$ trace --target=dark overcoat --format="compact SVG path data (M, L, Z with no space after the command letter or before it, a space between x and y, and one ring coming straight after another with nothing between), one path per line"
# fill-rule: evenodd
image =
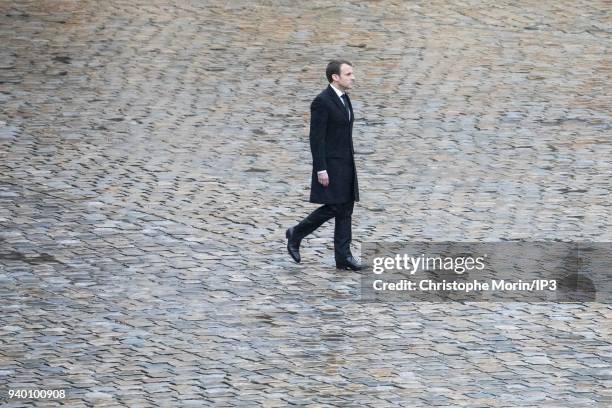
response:
M336 204L359 200L358 184L354 158L354 150L352 136L354 117L352 106L349 98L347 97L350 113L350 119L343 103L332 87L330 85L316 97L311 104L310 138L310 145L313 161L310 202L325 204ZM329 178L329 184L326 188L318 182L317 171L327 170Z

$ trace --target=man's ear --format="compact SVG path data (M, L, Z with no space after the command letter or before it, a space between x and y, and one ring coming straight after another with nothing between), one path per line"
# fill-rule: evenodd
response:
M338 74L332 74L332 80L334 81L338 81L340 77L339 76Z

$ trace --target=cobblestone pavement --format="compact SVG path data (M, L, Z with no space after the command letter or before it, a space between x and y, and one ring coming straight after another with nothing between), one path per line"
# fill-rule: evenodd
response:
M334 2L252 1L0 1L0 307L0 400L4 406L136 407L155 406L331 406L608 407L611 403L611 307L601 303L359 303L359 274L334 270L330 224L303 242L302 265L292 263L285 251L284 230L316 207L307 202L310 172L308 128L310 100L327 85L322 71L328 60L339 55L353 61L358 85L351 93L356 115L355 140L362 198L354 213L355 253L366 240L536 240L611 241L611 18L609 1L418 1ZM8 389L66 389L65 400L8 400Z

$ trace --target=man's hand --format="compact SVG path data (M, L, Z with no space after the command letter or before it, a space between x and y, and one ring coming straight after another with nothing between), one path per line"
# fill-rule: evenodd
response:
M319 183L326 187L329 185L329 177L327 173L327 171L323 170L324 171L319 171L317 174Z

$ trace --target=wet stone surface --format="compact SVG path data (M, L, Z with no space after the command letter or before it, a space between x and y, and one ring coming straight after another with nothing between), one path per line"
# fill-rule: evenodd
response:
M351 93L356 117L354 138L362 201L355 207L353 229L355 254L361 242L378 240L473 241L526 240L610 241L611 107L610 12L606 1L558 1L515 5L511 2L453 2L127 1L0 1L0 353L0 400L3 406L137 407L154 406L347 406L610 407L611 308L602 303L359 303L359 274L334 270L331 223L303 241L301 265L293 264L285 250L284 230L316 207L307 202L311 165L308 138L309 102L326 84L323 72L326 61L339 56L353 61L358 85ZM66 389L66 400L8 400L8 389Z

